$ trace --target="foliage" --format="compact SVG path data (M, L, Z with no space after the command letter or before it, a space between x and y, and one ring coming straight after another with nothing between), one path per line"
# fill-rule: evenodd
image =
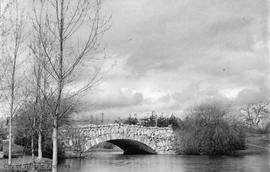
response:
M140 120L140 124L143 126L148 127L152 127L156 126L157 122L157 114L156 116L153 112L150 117L145 117L141 119Z
M14 144L13 142L12 144L12 148L13 146L12 153L12 157L22 156L24 151L24 148L22 146ZM7 140L3 141L3 151L4 157L8 157L8 150L9 142L10 141Z
M0 127L0 151L4 150L3 149L3 140L6 140L8 135L8 134L7 130L2 127Z
M124 124L132 125L136 125L140 122L139 121L136 116L136 113L132 118L131 114L124 122Z
M169 118L165 117L162 116L162 115L158 117L157 122L157 126L160 127L166 127L170 126L174 129L179 128L179 124L181 123L181 119L179 118L178 118L172 114Z
M4 140L7 139L8 133L6 129L2 128L0 128L0 140Z
M236 123L230 123L225 119L226 111L220 106L208 104L203 104L197 107L196 107L190 111L188 116L183 122L179 129L176 132L178 137L179 153L190 154L227 154L232 153L237 150L245 148L245 134L240 126Z
M160 127L168 127L169 125L169 119L163 116L159 116L157 119L157 126Z
M23 105L17 115L14 119L14 121L16 124L14 130L14 142L17 144L22 146L26 148L26 153L30 153L31 145L31 138L33 130L33 128L31 128L33 115L34 111L34 102L30 102L26 104ZM43 116L42 121L36 121L36 128L34 128L35 132L34 139L34 144L35 154L38 146L37 143L38 137L37 133L38 127L38 122L42 122L42 147L43 153L45 157L51 157L52 153L52 137L51 135L52 131L53 119L50 113L49 107L43 106L42 108L43 112ZM69 114L65 116L59 120L59 126L68 125L69 125L69 116L72 112L74 110L73 108L67 113ZM63 151L61 146L60 144L58 145L59 149L59 156L62 156L61 152ZM53 98L49 100L49 101L53 101ZM64 107L67 104L63 104ZM44 101L46 100L41 100Z
M169 125L171 125L173 129L175 129L179 128L179 124L180 126L182 122L180 118L178 118L172 114L168 120L169 121Z
M181 123L182 122L180 118L178 118L172 114L170 117L166 117L162 115L159 116L153 113L155 111L153 111L151 115L148 118L147 116L139 119L136 114L132 115L134 116L130 115L129 116L123 123L125 124L134 125L141 125L147 127L156 127L154 126L161 127L166 127L170 126L174 129L179 128L179 126ZM120 121L121 120L116 120L115 123L119 123Z

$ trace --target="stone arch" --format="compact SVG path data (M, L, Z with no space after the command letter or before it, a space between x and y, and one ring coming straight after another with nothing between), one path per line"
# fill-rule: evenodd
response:
M86 126L70 127L62 128L60 133L62 142L64 142L66 150L84 152L88 150L92 147L100 143L108 141L114 144L123 149L125 153L129 154L130 153L134 154L139 153L152 153L163 154L174 153L174 143L175 137L172 128L168 127L161 128L157 127L146 127L133 125L117 124L108 124L106 125L90 125Z
M154 154L158 153L155 150L155 143L153 143L149 142L149 139L145 137L123 137L123 136L119 134L114 134L116 135L105 135L95 138L96 139L87 140L85 144L84 150L86 151L95 146L101 143L105 142L109 142L117 146L123 150L124 152L124 154Z

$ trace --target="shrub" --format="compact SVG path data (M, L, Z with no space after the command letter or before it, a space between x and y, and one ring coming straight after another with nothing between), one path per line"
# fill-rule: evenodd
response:
M154 115L153 113L149 116L151 117L145 117L141 119L140 120L140 125L147 127L155 127L157 124L157 115Z
M124 124L133 125L137 125L139 122L137 118L136 117L136 116L133 117L131 116L130 115L128 119L124 121Z
M22 146L14 144L13 142L12 144L12 157L22 156L23 155L24 149ZM3 143L3 153L5 158L9 157L8 156L8 147L9 143L8 140L5 140L1 143Z
M169 118L167 117L163 117L162 115L157 118L157 126L160 127L166 127L170 126L174 129L179 128L179 125L181 122L180 118L178 118L172 114Z
M245 135L242 129L239 125L235 124L231 124L223 117L226 115L226 111L222 107L208 104L204 104L194 108L189 114L187 118L183 121L180 127L176 132L178 136L178 149L179 153L190 154L209 154L207 155L216 154L227 154L232 153L237 150L245 148Z
M157 119L157 127L168 127L169 125L169 119L165 117L161 116L160 115Z
M32 120L34 115L33 112L34 105L33 102L29 102L28 104L24 104L17 113L13 120L14 122L13 132L14 142L16 144L24 147L25 149L25 153L27 154L31 154L31 140L32 132L35 131L34 134L34 151L35 155L37 155L38 145L38 136L37 132L38 128L37 129L38 125L36 122L36 127L35 129L31 128L32 124ZM42 148L43 156L47 158L51 158L52 156L52 129L53 119L50 113L43 113L42 128ZM58 123L59 127L66 125L69 125L70 121L70 117L71 111L67 111L69 112L61 118ZM59 143L58 148L58 158L62 158L64 154L64 149L62 145L60 140L57 142ZM63 105L67 106L67 105L63 103Z
M8 136L7 130L0 126L0 151L4 150L3 149L3 140L6 140L7 138L7 134Z

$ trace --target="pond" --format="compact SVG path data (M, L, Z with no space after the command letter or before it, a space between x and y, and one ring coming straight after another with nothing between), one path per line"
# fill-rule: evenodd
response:
M60 163L59 171L62 172L154 172L198 172L196 171L205 172L233 172L237 171L242 172L265 172L270 171L270 160L269 153L257 154L241 156L204 156L170 155L124 155L120 152L98 152L90 154L88 158L79 160L80 159L68 159Z

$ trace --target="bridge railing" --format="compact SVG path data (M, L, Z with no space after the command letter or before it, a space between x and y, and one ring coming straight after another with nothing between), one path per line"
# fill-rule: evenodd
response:
M85 125L69 126L65 126L60 129L70 128L77 129L93 128L103 128L117 126L130 127L145 128L151 129L166 130L171 130L172 128L171 126L167 127L147 127L140 125L132 125L120 123L116 123L112 124L108 124L98 125L93 124Z

